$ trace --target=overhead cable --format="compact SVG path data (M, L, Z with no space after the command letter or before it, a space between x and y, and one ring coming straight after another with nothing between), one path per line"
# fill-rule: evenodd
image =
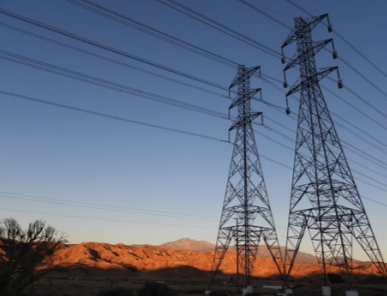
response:
M86 0L76 1L78 0L65 0L78 6L108 18L152 36L168 42L172 44L208 58L223 64L227 66L233 67L237 67L237 63L219 55L197 46L193 44L149 26L139 22L131 18L114 11L103 6Z
M173 9L189 17L194 19L215 29L225 34L245 43L258 49L276 58L281 58L281 53L241 33L236 31L231 28L216 21L176 1L170 0L155 0L160 3Z
M183 72L161 64L151 61L117 49L91 40L83 37L40 22L34 20L7 10L0 8L0 13L12 18L25 22L30 24L61 35L84 43L113 53L136 61L149 65L180 76L195 80L204 84L228 91L228 88L216 83L211 83L204 79Z
M219 142L223 142L228 143L229 141L201 134L191 132L173 128L158 125L139 121L123 117L108 114L77 107L45 100L22 95L0 90L0 93L8 96L38 103L43 104L49 105L75 111L89 114L107 118L125 122L133 124L140 125L172 132L177 133L188 135L205 139Z

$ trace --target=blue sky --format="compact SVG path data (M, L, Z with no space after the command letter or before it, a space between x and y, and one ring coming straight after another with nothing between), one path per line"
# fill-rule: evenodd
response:
M8 92L142 122L212 137L207 139L61 108L0 94L0 179L0 217L14 217L24 225L36 219L42 219L68 234L69 242L96 241L131 244L158 244L186 237L215 243L233 145L225 143L231 121L145 99L119 91L54 74L4 59L15 54L88 75L122 86L129 87L225 113L228 109L227 91L201 83L43 29L0 13L0 35L3 41L0 47L1 69L0 91ZM339 66L341 77L347 89L338 90L335 82L328 80L322 82L325 97L334 119L341 140L372 156L364 158L352 149L345 150L365 206L383 253L387 256L387 237L384 230L386 205L386 125L387 103L386 74L387 70L385 30L387 23L384 13L387 7L385 0L340 2L331 0L323 1L292 0L313 15L328 13L334 30L378 67L372 66L335 34L329 34L323 25L315 30L314 40L334 38L336 50L342 59L333 60L328 52L321 52L317 60L319 67ZM236 74L236 69L199 55L84 9L64 0L0 0L1 8L121 51L220 85L227 88ZM280 59L213 29L154 0L134 0L130 1L93 1L130 18L235 62L249 66L261 65L263 74L273 78L267 83L259 79L252 79L252 87L262 87L264 100L278 106L285 107L285 94L272 85L282 88L282 66ZM295 139L296 122L282 110L257 102L252 108L264 112L264 123L282 135L256 125L256 139L280 241L284 245L285 240L294 149L294 142L283 136ZM277 52L290 32L284 25L293 27L293 17L309 17L286 0L266 1L248 1L283 24L273 21L236 0L177 0L183 4L251 38ZM120 65L16 31L9 25L115 60ZM203 91L138 71L121 63L137 67L211 91ZM289 85L297 79L297 71L288 74ZM300 250L310 251L307 236ZM297 110L297 100L289 99L291 109ZM291 56L296 48L286 48L286 55ZM359 251L356 257L364 258Z

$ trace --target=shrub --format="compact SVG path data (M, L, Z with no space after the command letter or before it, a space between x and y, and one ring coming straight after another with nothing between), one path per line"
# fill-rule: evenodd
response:
M16 295L28 287L52 270L53 265L52 258L53 253L60 248L62 244L66 242L63 234L61 235L51 226L46 226L45 222L38 220L29 224L28 228L23 230L17 221L11 217L0 221L0 296ZM45 269L39 268L43 266L47 267Z

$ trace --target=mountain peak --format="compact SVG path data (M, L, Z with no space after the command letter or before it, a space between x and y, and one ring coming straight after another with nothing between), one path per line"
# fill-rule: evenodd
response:
M213 251L215 247L215 245L205 241L198 241L193 239L187 238L183 238L175 241L165 243L160 245L159 247L167 248L171 250L175 250L194 251Z

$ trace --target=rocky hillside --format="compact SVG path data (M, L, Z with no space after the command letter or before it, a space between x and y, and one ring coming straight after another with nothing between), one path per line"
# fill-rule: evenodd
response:
M215 248L215 245L205 241L199 241L187 238L183 238L176 241L165 243L158 247L166 248L172 250L198 251L209 251L213 252ZM296 263L301 264L312 264L316 263L316 259L314 255L302 252L299 252L296 259ZM272 258L268 250L265 245L260 245L258 253L258 257L265 258ZM235 247L230 245L229 252L235 252ZM284 253L284 247L281 247L281 248Z
M180 278L188 277L192 279L203 279L207 277L211 267L213 256L213 251L206 251L172 250L164 247L148 246L131 246L120 244L113 245L105 243L94 243L90 242L73 245L64 245L54 256L54 265L61 266L77 265L90 270L99 271L100 273L109 271L127 277L129 276L138 277L144 274L156 274L167 279ZM272 277L278 274L276 267L271 258L267 258L257 257L255 264L255 268L254 275L262 277ZM319 273L318 265L314 264L295 264L292 275L297 276L304 276ZM225 255L222 265L222 272L226 274L231 274L235 273L236 260L235 253L230 252ZM370 264L357 264L354 272L362 274L376 274L375 268Z

